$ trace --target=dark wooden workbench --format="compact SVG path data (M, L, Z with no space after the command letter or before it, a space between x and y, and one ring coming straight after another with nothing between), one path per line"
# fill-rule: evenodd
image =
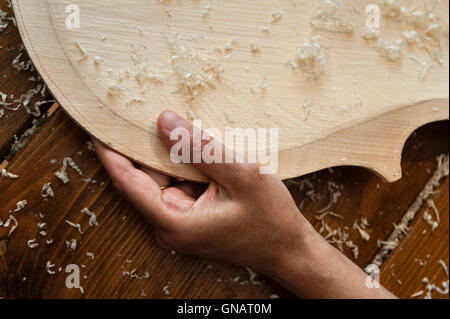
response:
M243 269L195 257L179 255L160 249L155 242L152 229L115 191L93 152L88 149L89 136L70 120L57 104L48 103L42 106L42 115L37 117L27 113L23 107L16 111L6 110L0 121L0 167L20 176L16 180L0 177L0 220L5 221L11 213L18 221L18 228L8 237L9 228L0 227L0 298L264 298L275 294L283 297L293 296L268 278L260 278L262 285L248 284L249 274ZM379 251L378 240L386 241L409 208L414 203L437 168L437 156L449 153L448 122L439 122L421 128L411 136L405 147L402 162L404 177L396 183L386 185L375 175L366 169L351 167L336 168L319 172L287 183L293 195L306 217L319 229L321 225L315 214L329 203L328 185L332 182L340 186L341 197L330 209L345 218L324 217L331 227L348 227L350 238L359 248L359 256L355 261L361 268L371 263ZM422 205L414 219L407 234L402 237L398 246L389 253L381 268L381 281L399 297L406 298L425 288L423 277L438 285L449 278L439 261L449 262L449 194L448 177L444 177L430 197L436 204L442 221L434 233L422 217L428 205ZM8 95L13 94L17 97L28 90L35 88L37 83L28 79L36 73L14 69L10 63L20 52L21 41L16 27L9 27L0 36L0 91ZM64 185L53 174L60 169L64 157L72 157L82 170L85 178L96 179L96 183L83 181L73 170L68 170L71 183ZM66 288L64 268L69 264L81 265L83 294L79 290ZM371 238L367 243L351 225L364 215L370 223L368 230ZM89 227L87 217L79 211L86 206L97 214L100 227ZM51 182L56 198L42 199L41 188L45 182ZM78 246L74 252L66 247L65 240L78 240ZM84 234L79 233L67 224L65 220L81 224ZM29 202L22 211L10 213L22 199ZM55 265L55 274L49 274L45 268L48 261ZM52 99L47 93L32 100L31 105L38 101ZM0 0L0 8L12 14L5 0ZM26 243L35 238L39 246L32 249ZM46 235L42 236L37 224L44 222ZM443 296L433 291L432 298L448 298L448 294ZM309 192L311 184L318 195L311 197ZM353 259L352 251L345 248L345 253ZM94 260L85 255L92 251ZM27 60L25 51L20 60ZM143 278L147 271L150 277Z

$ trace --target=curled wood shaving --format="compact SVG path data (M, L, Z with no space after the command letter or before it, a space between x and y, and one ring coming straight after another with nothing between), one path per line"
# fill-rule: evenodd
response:
M355 221L355 223L353 225L353 229L359 230L358 231L360 235L363 240L368 241L370 240L370 236L363 228L363 226L358 225L357 221Z
M31 239L33 240L29 240L28 239L27 244L31 249L35 248L39 246L39 243L36 243L36 239Z
M51 182L47 182L46 184L45 182L41 190L41 196L44 198L46 198L50 196L52 198L54 198L54 192L51 186Z
M1 176L12 179L16 179L20 177L19 176L10 172L9 172L5 169L1 169Z
M301 45L297 48L296 55L294 59L290 64L294 69L298 69L302 72L314 78L318 78L324 73L327 68L327 64L325 55L325 51L321 44L317 41L320 37L312 37L307 40L303 41Z
M0 222L0 226L6 228L7 228L11 225L12 221L14 224L9 231L8 236L9 237L14 232L18 225L18 221L16 219L13 215L10 215L6 221L4 222L3 223L0 218Z
M52 261L47 261L45 268L47 272L51 275L54 275L56 272L52 269L56 266L50 262Z
M55 172L55 176L56 176L65 184L66 184L70 181L69 179L66 171L68 166L69 166L74 170L81 176L83 176L83 174L81 170L78 166L73 160L73 159L69 157L65 157L63 161L63 165L59 171Z
M76 239L72 239L70 240L66 240L65 243L67 248L70 248L71 251L75 251L77 247L77 243Z
M167 285L163 287L162 290L163 291L165 295L170 295L170 289L169 291L170 285Z
M95 213L91 211L87 208L83 208L81 211L81 213L83 213L89 216L89 224L92 228L94 226L98 227L99 226L96 215Z
M80 234L84 234L83 233L81 229L81 225L80 224L76 224L67 220L65 220L66 223L72 227L76 229L77 229Z
M1 33L6 30L9 26L9 22L13 22L13 25L16 26L16 21L14 17L9 17L6 12L0 9L0 33Z
M312 27L318 29L325 31L348 33L353 33L353 32L357 25L357 19L359 14L346 0L327 0L321 2L320 6L316 10L315 15L310 20Z
M274 10L272 13L272 19L271 23L275 23L281 20L283 16L283 12L282 12L279 10Z
M258 275L256 272L251 269L247 267L246 269L249 274L249 282L254 285L262 285L262 282L261 282L257 280L256 279Z
M361 35L365 40L369 41L378 40L380 37L380 33L378 29L369 28L365 27Z
M253 40L250 45L251 52L254 53L260 53L262 51L262 47L261 46L257 41Z
M11 212L18 212L25 208L25 207L28 203L27 200L22 200L16 203L16 208Z

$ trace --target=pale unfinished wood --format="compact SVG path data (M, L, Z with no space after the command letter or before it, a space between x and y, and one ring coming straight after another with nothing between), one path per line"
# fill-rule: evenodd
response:
M173 17L168 17L163 4L134 1L69 1L80 5L82 16L82 28L68 31L64 26L66 1L49 1L50 9L46 1L16 0L14 5L22 36L33 60L52 91L70 116L91 134L120 152L141 163L174 176L195 180L206 179L192 167L170 163L167 151L160 141L155 129L155 120L161 110L171 108L183 114L190 108L202 119L204 127L224 127L230 125L223 116L226 108L237 127L280 127L280 158L278 174L282 178L298 176L330 166L355 165L371 168L391 182L401 177L400 165L401 151L405 140L414 129L426 123L448 118L448 53L442 66L434 67L423 82L417 80L420 67L408 58L408 51L400 64L388 62L379 56L371 44L364 43L357 31L352 37L336 34L325 34L329 58L329 69L323 77L315 81L308 79L300 73L286 69L285 63L294 57L296 46L310 34L309 19L318 2L303 1L293 10L292 2L264 1L228 2L214 5L206 20L201 17L206 1L192 1L186 11L187 3L171 3ZM123 106L135 93L113 99L107 98L107 90L113 83L107 70L111 68L116 73L121 69L126 70L130 52L130 43L149 43L145 55L151 58L149 70L169 72L161 69L170 57L165 36L174 37L177 32L193 35L205 35L205 39L184 42L187 47L211 49L215 46L223 46L235 36L241 38L232 55L225 63L224 84L213 90L207 91L189 105L185 97L170 92L173 88L170 83L149 90L146 104L127 108ZM262 81L264 74L269 85L264 94L253 95L248 88ZM308 119L303 122L304 112L301 106L306 96L312 101L313 108ZM258 40L262 45L262 53L254 55L250 51L249 40ZM272 9L285 11L281 22L270 24ZM79 61L81 53L73 41L79 41L89 53L87 60ZM95 67L92 58L97 55L104 59L100 67ZM354 5L362 12L368 1L355 1ZM361 95L362 105L352 106L356 95ZM270 26L270 36L260 31L265 24ZM340 112L337 106L349 105L349 111ZM385 32L389 33L393 26L386 26ZM52 11L53 28L48 10Z

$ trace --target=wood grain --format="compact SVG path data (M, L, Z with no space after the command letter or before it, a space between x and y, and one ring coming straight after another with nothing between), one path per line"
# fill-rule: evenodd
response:
M397 99L402 89L391 85L390 90L394 88L395 94L378 95L380 88L374 90L370 87L372 100L368 105L375 113L367 112L365 105L354 112L345 112L339 115L328 113L318 108L316 114L321 125L312 124L298 125L300 121L290 113L294 108L297 113L297 102L289 108L277 107L264 112L270 115L271 110L281 117L268 116L256 126L288 128L281 131L278 175L282 178L297 176L322 169L326 167L344 164L369 167L376 171L390 181L400 179L400 156L404 141L414 129L426 123L448 118L448 96L446 84L434 94L437 87L449 80L446 73L442 80L437 82L437 86L427 83L420 89L413 89L403 96L405 100ZM150 127L151 132L141 130L143 125L130 125L130 120L117 113L117 108L111 107L106 102L106 107L98 108L102 98L89 90L96 85L90 82L95 77L84 74L81 81L56 38L44 0L36 1L23 0L14 2L22 35L29 51L39 70L60 103L81 126L100 140L136 161L172 175L194 180L205 180L204 176L189 166L173 164L168 158L167 152L155 133L155 113L152 118L146 119L145 128ZM244 116L239 115L237 123L243 124L258 118L245 111ZM341 97L350 94L348 90L336 90L340 92L333 103L334 107ZM404 74L406 80L397 82L404 84L417 77ZM300 134L304 130L311 132L322 127L324 132ZM448 65L444 63L444 67L437 71L436 80ZM412 72L412 68L402 68L406 73ZM347 80L354 77L349 75L346 68ZM164 104L157 99L158 108ZM298 142L308 137L307 143ZM43 41L33 41L44 36ZM359 47L364 42L357 40ZM387 83L377 78L378 83ZM419 84L414 80L413 88ZM415 94L426 94L420 98ZM217 89L217 94L225 93ZM212 113L211 118L219 118ZM326 117L321 123L321 115ZM289 125L294 120L297 125ZM385 79L385 72L379 72L382 75ZM430 108L434 108L435 112L430 112ZM287 121L282 125L283 119ZM390 101L395 97L396 101Z
M16 214L19 221L19 227L9 239L4 231L0 237L7 240L7 254L2 258L3 266L0 276L0 296L10 298L210 298L268 298L273 292L283 297L293 297L289 293L264 277L262 286L245 284L248 277L246 270L194 257L180 255L161 250L155 243L151 227L115 192L94 154L87 150L86 141L90 138L59 110L58 112L43 126L28 146L14 160L9 167L21 176L17 181L0 179L0 202L4 203L0 215L3 221L18 200L27 199L29 203L24 210ZM327 180L343 185L342 198L331 209L346 217L344 221L329 219L328 223L334 227L351 226L354 220L364 214L370 222L371 242L365 243L356 231L350 231L350 237L360 248L360 256L355 262L362 267L371 261L377 249L376 239L386 239L393 228L392 223L397 222L424 184L435 166L435 156L448 150L448 141L433 137L448 131L448 122L426 126L408 141L405 151L403 167L407 174L404 179L394 184L386 184L367 170L349 167L320 172L306 177L311 181L320 197L317 202L305 201L302 213L319 229L320 225L315 218L317 211L328 204ZM50 276L44 268L48 260L59 268L71 263L87 265L81 272L88 277L81 280L86 294L66 288L64 282L67 275L62 271ZM62 158L72 156L84 173L84 177L96 179L96 184L84 183L74 172L69 170L70 184L62 185L53 174L60 167ZM88 218L79 212L84 207L88 207L98 215L100 228L88 228ZM40 190L44 182L51 181L56 194L55 199L43 200L40 195ZM37 223L44 221L48 224L46 239L53 238L54 244L46 245L38 233ZM147 270L151 276L148 280L130 279L122 273L135 269L141 277ZM298 204L308 197L292 183L291 191ZM75 252L71 252L63 243L73 237L80 242ZM79 234L65 223L66 219L81 224L84 235ZM41 245L33 250L28 247L26 241L36 237ZM86 256L86 252L93 252L96 258L92 261ZM170 295L166 295L162 289L169 284ZM51 165L50 159L57 159L59 163ZM39 211L46 217L40 220ZM344 252L352 259L349 251ZM141 296L142 288L146 296Z
M22 52L21 61L29 61L28 53L23 48L23 44L20 38L18 29L11 22L9 27L2 33L0 33L0 92L8 96L7 102L11 101L10 96L13 95L17 99L24 93L31 89L35 89L38 83L33 81L27 80L31 77L38 77L37 73L29 71L21 72L15 69L11 65L12 61ZM10 152L11 145L14 141L14 136L19 138L24 131L32 124L33 116L26 113L24 106L16 111L11 111L0 106L4 113L0 127L0 162L7 158ZM7 1L0 1L0 8L10 16L13 16L13 11L7 7ZM39 95L30 100L30 105L34 105L34 103L48 99L50 96L48 93L44 96ZM49 108L48 104L41 107L43 114ZM14 107L18 104L16 104L10 107Z
M449 182L448 177L438 190L433 199L434 202L440 214L440 225L433 233L430 227L423 218L426 209L434 216L432 210L426 205L422 208L418 216L413 224L409 233L393 253L388 258L381 269L381 282L389 289L396 292L396 295L401 298L411 298L416 293L422 290L426 291L426 284L423 283L423 278L428 278L431 282L442 288L442 283L449 280L449 276L444 267L440 263L440 259L445 264L448 270L449 260L449 198L448 194ZM448 294L443 295L434 291L431 295L433 299L448 299ZM425 294L415 298L424 298Z
M6 252L0 259L0 298L236 298L267 298L274 293L284 297L294 297L267 278L256 278L264 282L262 286L245 284L249 274L243 269L199 258L174 254L161 250L154 241L152 229L113 189L107 176L93 153L87 149L86 141L90 138L61 110L57 110L42 126L27 145L9 163L6 168L20 175L19 180L11 180L0 177L0 220L5 221L18 200L26 199L29 203L23 210L15 214L20 224L11 237L7 237L8 229L0 228L0 243L6 242ZM377 176L364 168L342 167L318 172L288 183L291 192L307 218L318 229L321 223L315 219L316 213L329 203L327 181L342 185L342 195L331 210L344 216L345 220L326 218L331 227L351 227L355 219L366 216L370 223L369 232L372 240L364 242L356 231L351 231L350 237L360 247L360 256L355 262L362 268L371 262L377 251L376 239L386 239L412 202L416 198L436 167L435 157L449 151L448 121L426 125L413 134L406 143L402 158L403 178L396 183L386 184ZM422 288L421 281L424 275L437 283L445 279L436 262L441 259L448 261L448 233L448 179L440 187L440 193L434 198L443 220L435 235L425 234L425 240L417 226L424 226L420 216L412 226L410 235L403 239L398 250L394 251L381 270L382 282L398 296L407 298ZM85 264L87 268L82 268L82 276L88 275L80 281L86 294L66 288L64 269L52 276L46 272L45 265L49 260L55 264L57 269L70 263ZM84 172L84 177L98 180L95 184L83 182L77 174L69 169L70 184L64 185L53 175L60 168L62 158L72 156ZM84 207L88 207L97 214L100 228L89 228L87 217L79 212ZM45 201L40 194L43 182L51 181L56 194L55 198ZM300 189L298 182L308 178L318 196L314 203L306 193L310 188ZM38 232L37 224L43 221L47 223L45 238L54 238L54 244L45 245ZM151 276L148 280L131 279L122 272L136 269L140 276L147 270ZM22 84L12 80L3 82L2 90L10 92ZM73 238L79 239L79 246L73 253L66 247L64 241ZM65 223L66 219L80 223L85 234L81 235ZM36 237L41 245L34 249L28 248L26 241ZM413 258L423 258L430 252L431 258L423 268ZM8 122L13 123L12 117L0 119L0 129ZM394 271L396 276L391 278L390 264L395 264ZM87 257L85 252L94 252L94 261ZM20 43L17 32L10 41ZM169 296L162 291L165 285L169 285ZM25 114L20 112L15 121L21 121ZM345 254L352 258L351 252L345 249ZM398 286L397 279L403 279L403 284ZM51 164L50 159L57 159L57 164ZM7 1L1 0L0 5L5 5ZM3 39L4 34L0 34L0 44ZM38 213L45 215L42 220Z

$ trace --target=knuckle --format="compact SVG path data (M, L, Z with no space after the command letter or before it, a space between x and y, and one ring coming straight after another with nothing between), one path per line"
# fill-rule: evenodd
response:
M132 183L135 179L133 168L123 165L119 164L114 167L114 170L112 174L110 174L110 177L113 185L119 192L124 193L127 184Z

